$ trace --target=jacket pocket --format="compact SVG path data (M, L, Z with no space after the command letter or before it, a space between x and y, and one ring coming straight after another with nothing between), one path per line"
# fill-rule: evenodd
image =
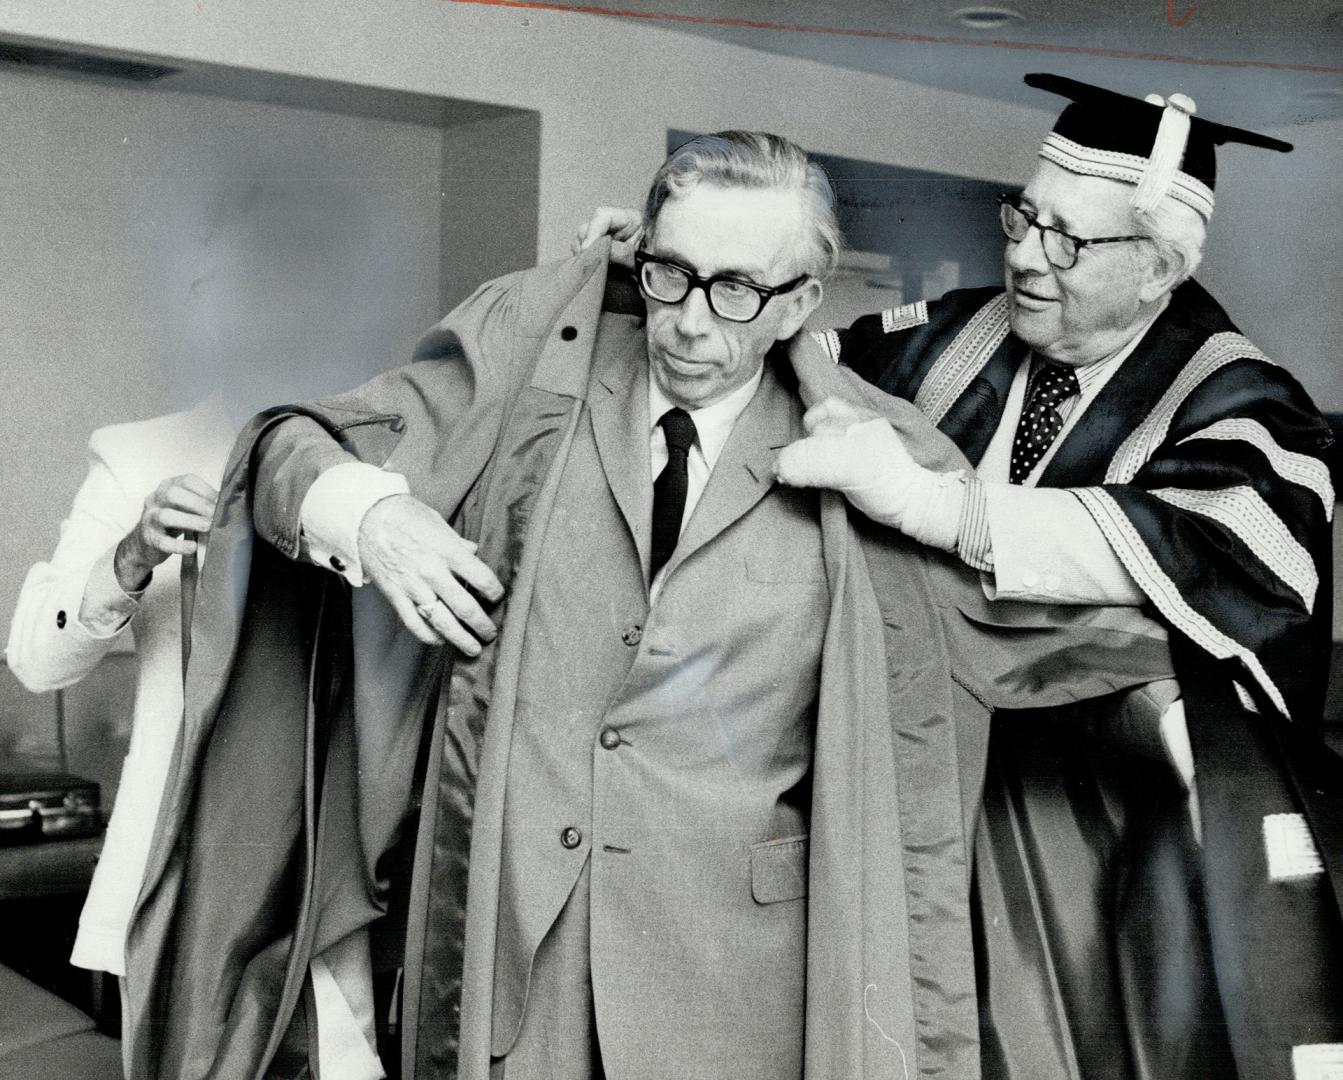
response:
M765 904L802 898L807 895L808 868L808 835L803 835L762 842L750 845L752 896L757 903Z

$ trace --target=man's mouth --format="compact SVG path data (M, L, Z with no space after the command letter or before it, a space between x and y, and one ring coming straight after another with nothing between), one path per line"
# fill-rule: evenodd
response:
M1014 301L1030 309L1038 310L1057 302L1058 298L1037 292L1023 286L1019 283L1013 281L1012 288L1012 293Z
M686 375L697 375L707 366L704 362L697 361L664 351L662 354L662 358L667 367L677 374Z

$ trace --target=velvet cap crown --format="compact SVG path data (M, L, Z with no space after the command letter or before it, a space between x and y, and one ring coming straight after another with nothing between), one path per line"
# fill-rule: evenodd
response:
M1039 155L1072 172L1118 180L1136 185L1134 205L1148 210L1162 197L1171 196L1192 206L1206 217L1211 217L1216 173L1215 147L1233 142L1288 153L1293 145L1258 133L1196 117L1194 101L1177 93L1164 98L1151 94L1145 101L1059 75L1035 73L1024 76L1026 84L1070 99L1040 151Z

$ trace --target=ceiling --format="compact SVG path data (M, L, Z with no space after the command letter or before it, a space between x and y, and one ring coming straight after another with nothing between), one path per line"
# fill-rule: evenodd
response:
M1041 95L1021 85L1025 71L1051 70L1134 93L1181 91L1195 98L1203 115L1242 126L1278 127L1343 116L1343 0L1271 2L1248 0L1000 0L978 4L965 0L602 0L526 4L522 6L636 17L688 34L704 36L771 53L795 57L994 99L1041 105Z

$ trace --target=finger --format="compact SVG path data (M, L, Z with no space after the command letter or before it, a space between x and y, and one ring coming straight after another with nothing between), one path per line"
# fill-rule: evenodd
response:
M207 481L195 474L183 474L173 478L172 483L176 486L184 488L207 500L212 504L218 499L218 490Z
M445 640L421 615L408 596L402 595L397 597L388 599L406 629L424 644L437 647L444 644Z
M179 554L186 555L195 553L197 549L197 542L193 537L170 534L160 530L152 530L146 538L150 547L165 554Z
M778 480L788 486L801 487L834 487L839 476L837 456L833 451L836 444L823 435L814 435L791 444L780 451L775 462L775 473Z
M151 507L156 510L181 510L203 517L209 523L213 518L216 503L214 499L181 486L174 485L155 492L152 498Z
M588 220L580 228L573 246L573 252L576 254L590 247L601 237L607 234L609 223L609 216L604 208L599 207Z
M438 598L451 612L457 621L467 629L478 639L485 642L492 641L497 635L496 626L483 609L475 597L458 581L449 575L444 575L443 580L434 582Z
M816 433L823 430L830 432L841 431L864 419L870 418L870 414L858 409L842 399L834 397L827 397L806 411L803 418L804 429L811 433Z
M642 215L637 209L625 207L600 206L594 213L590 226L594 229L600 229L600 234L610 234L618 239L627 240L642 227Z
M189 533L208 533L212 524L212 518L207 515L170 508L164 508L157 513L156 520L163 531L174 534Z
M636 238L625 241L620 241L613 244L610 254L610 261L615 264L625 269L633 271L635 266L634 258L638 245L638 236ZM642 230L639 230L637 235L641 235Z
M448 553L446 560L447 568L456 579L464 583L492 604L502 598L504 592L503 587L494 573L489 567L472 553L459 549Z
M481 642L471 632L464 628L447 605L435 597L432 601L416 604L415 609L418 617L447 643L468 656L478 656L482 650Z

